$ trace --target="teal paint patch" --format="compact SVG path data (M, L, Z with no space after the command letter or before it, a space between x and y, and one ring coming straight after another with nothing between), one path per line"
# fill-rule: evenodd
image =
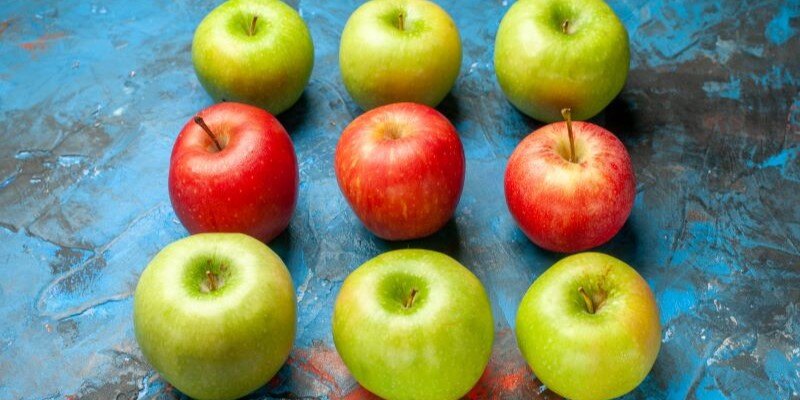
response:
M793 1L788 1L785 5L781 6L777 14L767 25L765 31L766 38L774 45L782 45L792 38L798 31L791 25L799 23L796 21L800 15L800 4Z
M795 348L789 356L783 354L777 350L771 350L767 352L764 362L764 371L779 393L787 396L794 397L800 396L800 382L798 374L800 374L800 349Z
M698 300L695 293L691 290L683 290L676 288L668 288L657 295L660 312L660 316L662 324L667 325L675 318L688 312L698 305Z
M723 98L737 100L741 97L741 79L732 78L729 82L705 82L703 85L703 89L709 97Z
M787 149L781 152L770 157L761 163L760 165L762 168L773 167L781 167L786 166L789 161L796 159L797 153L798 153L797 148L792 149Z

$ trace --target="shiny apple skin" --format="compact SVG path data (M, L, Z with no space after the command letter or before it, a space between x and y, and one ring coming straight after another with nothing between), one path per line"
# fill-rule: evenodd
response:
M389 240L405 240L427 236L437 231L453 216L463 188L465 172L465 159L462 144L453 125L436 110L425 105L410 103L396 103L371 110L354 120L344 131L337 146L334 163L339 187L353 210L366 227L377 236Z
M176 140L171 156L169 175L169 192L173 207L179 219L190 233L213 232L237 232L247 234L268 243L288 226L297 201L299 174L293 144L287 132L275 117L260 108L239 103L221 103L205 109L198 114L224 145L223 151L217 151L210 137L192 119L186 124Z
M364 110L399 102L412 102L435 106L441 102L454 85L459 74L462 60L462 44L456 24L447 12L434 2L423 0L371 0L363 3L349 18L342 32L339 55L339 64L344 85L355 102ZM400 29L398 15L404 16L404 25Z
M604 0L519 0L511 6L499 25L495 41L494 64L498 82L509 101L522 112L531 117L544 122L561 121L561 108L571 107L573 119L582 120L591 118L607 106L622 89L627 79L630 61L629 38L625 27L610 6Z
M656 361L661 345L661 327L658 307L653 293L645 279L630 266L615 257L600 253L589 252L568 256L556 263L537 278L521 301L516 317L516 334L519 348L538 379L554 392L566 398L577 400L606 400L619 397L633 390L645 379ZM590 310L582 296L581 289L591 301L595 310Z
M494 325L490 301L480 280L467 268L449 256L435 251L416 249L404 249L384 253L357 267L345 280L335 302L332 320L332 335L337 351L353 376L364 388L386 400L453 400L463 398L481 377L490 359L494 335ZM408 303L412 289L416 294L413 302Z
M310 32L304 20L291 6L280 0L229 0L222 3L207 15L197 27L192 43L192 60L198 80L215 101L234 101L261 107L275 115L282 113L298 101L309 81L314 63L314 46ZM249 29L252 19L258 17L252 35Z
M573 122L577 163L568 162L569 142L566 123L562 122L544 126L526 137L517 147L509 159L505 177L505 192L507 204L512 215L524 233L538 246L551 251L566 253L577 252L596 247L610 240L622 227L630 214L634 202L636 187L635 175L630 158L623 144L610 132L594 124L583 122Z
M246 395L267 383L285 363L294 343L297 321L297 306L292 278L284 262L266 245L247 235L231 233L208 233L190 236L169 244L154 257L142 273L136 288L133 301L133 328L141 353L162 378L194 400L233 400ZM215 274L219 288L209 290L207 272Z

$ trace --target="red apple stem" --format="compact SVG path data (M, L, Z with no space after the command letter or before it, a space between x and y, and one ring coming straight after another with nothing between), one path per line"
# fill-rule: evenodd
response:
M575 157L574 138L572 125L571 114L571 108L565 108L561 110L561 113L566 122L568 132L569 144L570 145L569 162L575 163L576 161Z
M398 27L402 32L404 29L404 22L405 16L403 12L400 12L398 16Z
M211 130L200 116L194 116L194 122L202 128L211 139L215 145L218 151L222 151L223 148L212 131Z
M256 24L258 19L258 16L253 16L253 18L250 25L248 33L249 36L253 36L255 33Z
M210 291L214 291L217 290L218 286L216 275L209 270L206 270L205 272L208 283L209 289Z
M416 296L418 292L417 288L412 288L410 294L405 303L403 307L407 309L412 307Z
M590 297L588 296L583 287L579 287L578 291L581 295L586 305L587 309L590 314L594 314L595 312L595 308L593 303Z

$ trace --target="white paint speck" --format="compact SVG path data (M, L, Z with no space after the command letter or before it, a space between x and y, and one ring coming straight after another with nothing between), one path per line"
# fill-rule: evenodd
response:
M674 330L672 326L669 326L664 332L663 338L662 339L662 343L666 343L670 341L672 338L674 334Z
M716 53L721 63L726 63L736 51L736 42L729 40L724 40L718 37L716 44Z

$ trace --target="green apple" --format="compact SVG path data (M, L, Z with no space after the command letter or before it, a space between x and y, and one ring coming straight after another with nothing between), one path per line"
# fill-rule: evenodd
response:
M190 236L172 243L158 253L141 275L134 297L134 327L136 338L145 357L166 380L185 394L198 399L233 399L244 395L263 385L273 377L287 359L294 341L296 325L296 301L290 274L281 259L264 244L248 235L234 233L207 233Z
M366 262L347 277L336 300L333 317L333 335L336 348L355 379L368 390L387 400L431 400L456 399L466 394L480 378L489 360L493 341L493 322L489 299L480 281L466 268L452 258L434 251L409 249L387 252Z
M601 0L520 0L511 7L501 21L496 38L494 58L495 70L501 87L512 104L528 116L546 122L561 121L561 109L571 108L573 118L580 120L591 118L605 108L622 89L627 77L630 57L627 31L612 9Z
M216 8L204 18L195 32L192 47L192 58L197 77L202 85L215 101L230 101L246 103L260 107L276 115L287 109L298 100L307 84L313 67L314 51L312 40L307 26L296 11L279 0L229 0Z
M647 282L632 268L616 258L601 253L580 253L562 259L537 278L522 300L516 318L516 330L518 345L535 374L546 386L559 395L576 400L603 400L621 396L637 387L651 370L660 348L661 330L656 302Z
M403 102L421 103L433 107L440 103L453 86L459 73L462 57L460 37L454 22L446 12L434 3L426 0L371 0L362 5L351 15L342 33L339 56L340 68L345 86L357 104L365 110L392 103Z

